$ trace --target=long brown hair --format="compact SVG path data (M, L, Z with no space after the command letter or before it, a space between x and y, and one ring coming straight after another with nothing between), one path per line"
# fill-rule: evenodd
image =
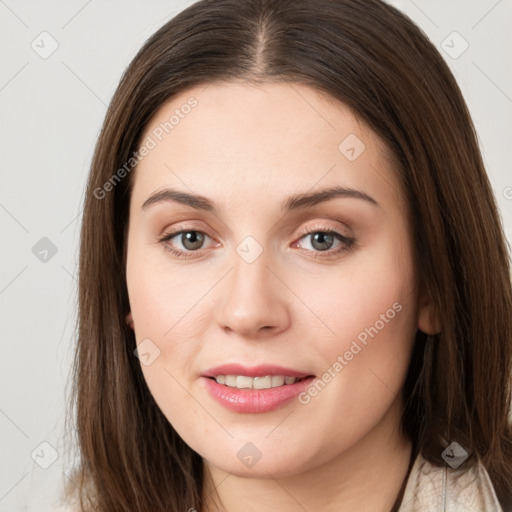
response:
M488 471L503 509L512 509L512 431L510 413L512 362L512 298L508 252L495 201L483 164L473 124L459 88L446 63L418 27L397 10L378 0L202 0L185 9L151 36L127 68L109 106L95 150L85 196L80 248L78 337L71 404L80 456L77 481L84 510L146 512L183 511L204 506L202 458L183 442L158 407L146 385L135 353L135 336L124 320L129 308L125 274L127 226L134 158L147 123L166 100L190 87L201 84L244 80L257 83L285 81L308 85L347 105L384 140L393 157L411 209L417 278L428 300L437 307L442 332L429 338L418 330L403 393L405 410L401 427L425 458L436 465L446 465L441 455L449 442L456 441L470 453L465 468L480 459Z

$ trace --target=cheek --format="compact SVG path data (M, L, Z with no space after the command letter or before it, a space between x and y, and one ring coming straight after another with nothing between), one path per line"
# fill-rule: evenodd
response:
M407 250L398 249L390 244L383 244L379 251L361 255L340 279L329 286L323 308L330 315L324 317L335 332L319 349L319 354L324 362L324 372L312 393L303 397L308 407L323 409L330 417L329 423L344 419L343 429L348 438L357 438L358 433L371 429L384 415L398 397L407 372L417 321L413 278L412 263Z
M177 431L187 433L187 440L192 439L189 444L193 445L196 438L201 439L208 428L202 416L202 410L190 391L197 376L197 369L194 365L202 346L198 340L202 339L201 332L208 319L203 310L207 301L205 296L216 282L209 266L205 265L202 271L191 271L191 265L186 269L180 269L177 264L172 265L166 260L164 249L148 251L142 241L129 248L127 264L127 283L130 306L134 319L137 344L148 349L151 356L151 364L146 364L144 357L140 358L141 369L151 394L162 412Z
M140 358L141 369L145 380L153 398L167 419L180 434L187 433L187 442L194 449L194 439L201 439L204 434L204 419L194 397L190 392L195 374L191 364L197 357L201 347L193 341L199 339L192 327L190 320L193 316L192 303L187 293L180 293L183 284L172 280L172 276L166 276L153 268L152 272L141 269L129 287L130 303L135 322L135 334L138 345L148 347L152 357L150 364L145 364L144 357ZM197 292L189 289L190 297L197 296Z
M199 276L187 269L180 269L179 265L170 265L164 246L156 247L147 247L147 241L134 238L133 244L129 246L127 264L127 283L130 305L135 321L137 339L144 337L159 339L172 339L175 332L183 329L184 321L194 314L193 306L205 292L206 285L211 279L204 275Z
M352 341L357 339L363 344L373 338L381 340L379 346L389 346L390 349L409 339L415 331L415 303L414 276L409 248L392 243L390 236L382 236L369 248L362 248L354 255L328 273L322 270L317 273L296 281L297 295L304 297L307 304L323 323L322 351L331 357L349 349ZM311 314L307 320L311 326Z
M137 281L129 290L131 308L135 321L135 333L137 344L149 339L156 346L155 350L159 357L154 362L167 377L174 376L181 384L189 386L194 370L191 366L200 350L198 327L199 323L197 317L200 307L193 306L204 293L203 287L195 286L186 287L180 282L167 278L157 272L152 272L145 276L143 272L138 276ZM178 383L169 378L163 378L164 387Z
M389 242L383 237L381 242L373 246L371 251L361 250L356 258L349 260L327 279L317 276L316 287L310 287L314 280L305 283L298 293L306 295L309 288L308 303L312 310L319 312L323 324L321 333L328 333L309 347L323 364L322 373L327 384L319 383L317 393L325 394L330 402L336 401L349 417L358 418L372 410L371 415L388 407L401 387L405 378L417 323L412 262L408 249ZM311 331L311 316L299 330L306 332Z
M189 392L190 386L185 377L186 368L182 368L182 372L178 372L175 368L170 368L165 359L166 355L162 353L150 366L142 366L143 375L152 396L160 410L172 426L192 449L201 453L205 451L204 440L222 434L209 416L205 415L205 411L193 393Z

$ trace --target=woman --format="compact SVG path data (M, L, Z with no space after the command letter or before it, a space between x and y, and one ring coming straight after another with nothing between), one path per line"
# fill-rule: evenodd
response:
M183 11L150 38L127 69L111 103L95 152L85 199L80 258L78 345L75 366L76 428L81 457L76 509L108 511L320 510L425 511L458 510L512 510L512 434L510 412L512 361L512 301L509 264L502 228L468 111L455 81L436 49L404 15L378 0L272 1L202 0Z

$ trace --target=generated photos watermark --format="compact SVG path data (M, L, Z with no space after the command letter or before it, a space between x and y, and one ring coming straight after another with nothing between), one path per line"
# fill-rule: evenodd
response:
M354 358L358 354L368 345L369 338L373 339L404 307L398 302L395 302L385 313L381 314L379 318L373 325L362 330L351 343L349 348L343 354L339 355L330 367L319 378L315 379L307 389L298 395L299 402L304 405L310 403L311 399L319 394Z
M95 188L93 192L94 197L100 200L105 198L108 192L111 192L141 161L172 131L198 104L197 98L191 97L183 104L174 110L174 114L170 116L168 120L159 124L144 140L137 151L133 152L132 156L100 187Z

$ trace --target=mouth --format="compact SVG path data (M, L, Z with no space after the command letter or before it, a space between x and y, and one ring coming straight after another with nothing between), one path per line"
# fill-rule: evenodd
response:
M309 386L315 378L314 374L274 365L262 365L254 367L246 367L236 364L229 364L210 369L202 375L206 390L213 399L231 411L242 413L260 413L269 412L288 404Z

